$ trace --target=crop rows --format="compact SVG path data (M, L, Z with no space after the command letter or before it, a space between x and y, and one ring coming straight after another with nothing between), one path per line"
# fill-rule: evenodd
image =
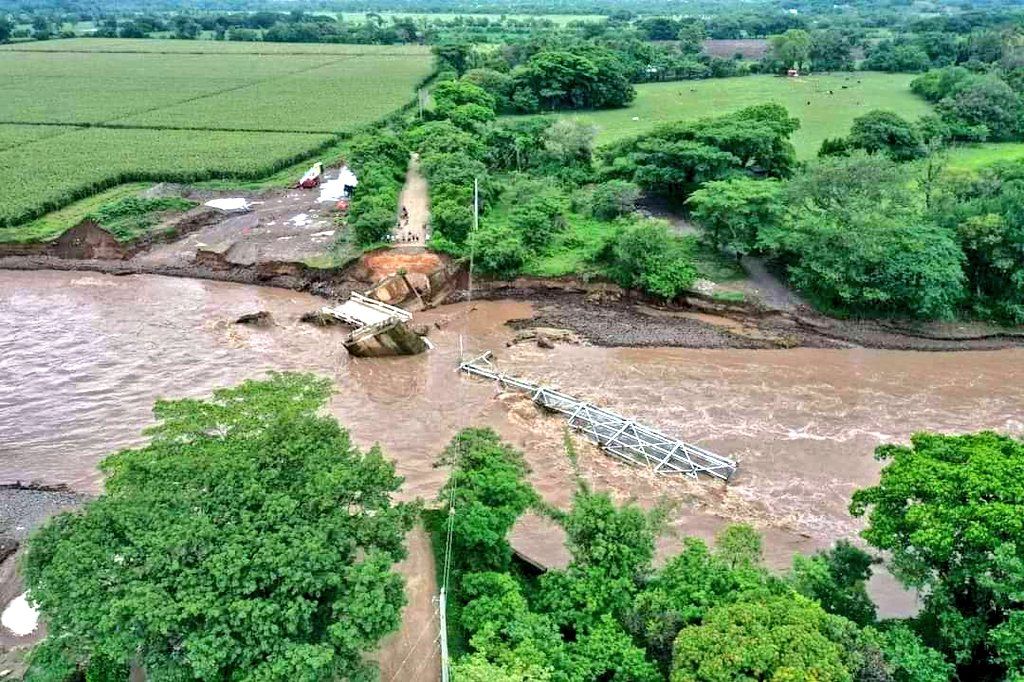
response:
M265 79L285 76L303 69L314 68L322 61L317 57L260 57L227 55L223 56L140 54L130 54L0 53L0 82L4 83L0 106L0 121L24 123L101 123L122 117L245 86Z
M34 140L59 134L73 130L65 127L42 125L0 125L0 151L19 146Z
M414 85L430 74L430 62L416 57L372 57L372 67L368 60L347 58L290 76L272 79L250 86L124 119L125 124L167 127L226 127L249 130L291 130L317 132L324 131L338 132L345 131L370 123L401 107L412 98Z
M391 50L404 56L389 56L379 46L261 45L257 55L251 45L206 41L122 40L84 39L31 43L32 49L0 48L0 82L4 83L0 106L0 227L16 225L106 188L128 181L197 181L217 177L257 179L311 155L344 134L381 118L413 99L415 86L430 73L431 61L425 48Z
M311 155L332 142L333 136L298 133L197 132L191 131L86 128L32 142L0 152L0 227L15 225L117 184L134 181L194 182L219 177L258 179Z
M428 58L430 51L428 47L413 45L364 45L317 43L262 43L184 40L151 40L80 38L74 39L9 44L0 48L0 52L64 52L71 53L92 52L174 54L204 54L227 55L233 54L286 55L337 55L368 56L389 55Z

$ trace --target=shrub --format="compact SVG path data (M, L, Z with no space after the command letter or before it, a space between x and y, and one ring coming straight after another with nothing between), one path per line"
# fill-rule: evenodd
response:
M660 221L649 220L625 228L618 236L612 247L613 264L611 268L620 285L641 290L668 300L674 299L677 295L691 286L697 277L697 270L693 264L691 254L679 238L671 234L667 225Z
M519 234L511 226L489 223L474 234L471 240L474 251L475 264L482 272L509 279L519 274L529 254Z
M594 186L589 199L589 212L593 217L604 220L611 220L630 213L634 211L640 195L640 188L634 183L622 180L610 180Z

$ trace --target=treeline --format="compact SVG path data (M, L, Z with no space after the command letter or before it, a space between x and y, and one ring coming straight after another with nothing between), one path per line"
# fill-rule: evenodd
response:
M868 518L863 534L876 556L845 541L811 556L795 556L790 571L777 575L763 567L761 537L748 525L732 525L720 532L712 548L697 538L686 538L680 550L655 569L654 546L662 527L662 511L615 504L606 493L595 493L580 481L568 512L547 507L527 480L528 469L522 455L489 430L471 429L458 433L437 463L451 470L438 499L442 507L430 516L441 563L448 561L449 641L453 643L453 675L462 680L685 682L743 679L777 680L943 682L953 679L988 681L1014 679L1023 672L1020 584L1022 556L1017 543L1024 444L992 433L950 437L919 433L909 446L882 446L877 453L886 463L879 485L854 493L851 513ZM548 516L563 528L570 557L568 567L538 573L514 558L507 537L518 517L530 510ZM913 618L879 620L865 586L884 553L886 566L906 587L920 590L924 608Z
M694 218L704 227L706 240L738 257L754 253L773 259L787 274L790 281L819 307L833 314L875 317L913 317L925 319L980 318L1018 324L1024 323L1024 290L1018 274L1024 270L1024 162L1002 163L972 174L945 169L944 152L934 132L952 129L941 117L928 117L915 125L890 112L875 111L856 120L847 139L825 141L821 157L778 179L723 173L687 196ZM644 140L626 143L639 150ZM657 192L660 186L647 182L645 186Z

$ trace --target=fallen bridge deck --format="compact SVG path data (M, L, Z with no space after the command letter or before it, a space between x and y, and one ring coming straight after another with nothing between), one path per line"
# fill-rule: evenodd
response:
M738 467L735 461L718 455L696 445L672 438L632 420L568 395L500 372L492 359L492 354L488 352L483 355L460 365L460 370L470 375L494 380L502 387L528 393L534 402L545 408L567 415L569 426L580 432L610 454L632 465L649 467L659 474L680 474L696 479L700 473L728 481Z

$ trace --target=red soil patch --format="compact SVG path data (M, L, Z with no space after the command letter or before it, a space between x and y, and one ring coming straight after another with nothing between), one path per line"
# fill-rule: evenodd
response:
M403 269L408 273L417 273L428 275L444 267L444 262L438 254L429 252L411 253L407 251L391 250L383 250L366 255L363 259L363 265L368 270L373 281L378 281Z

